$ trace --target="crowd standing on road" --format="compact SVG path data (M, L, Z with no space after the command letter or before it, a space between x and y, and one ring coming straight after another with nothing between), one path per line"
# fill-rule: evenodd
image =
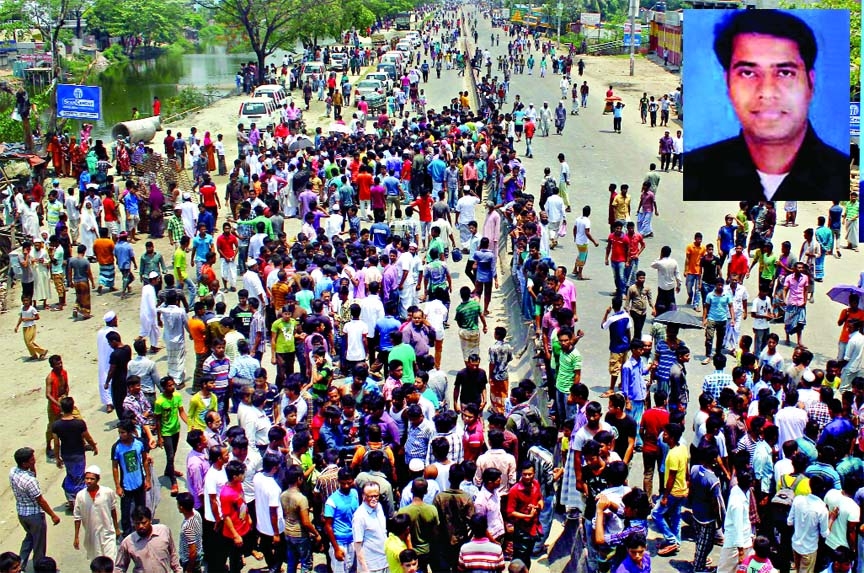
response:
M650 573L649 522L661 536L654 555L666 557L681 551L683 509L689 508L696 542L693 571L848 571L857 558L864 477L860 415L864 408L864 312L854 291L845 298L836 358L819 368L806 344L807 307L826 275L826 258L839 257L845 218L847 247L857 250L857 193L803 231L802 245L772 244L777 218L774 203L746 204L725 218L712 245L699 233L682 251L666 245L645 269L661 176L675 165L676 143L660 140L661 171L652 163L642 183L634 222L628 184L610 184L605 259L612 272L610 303L599 327L609 335L609 390L592 400L583 379L577 292L594 239L590 206L571 208L571 171L563 152L534 192L525 187L534 138L564 133L568 113L588 105L588 87L569 83L573 66L581 77L585 63L516 27L503 28L508 53L497 58L501 80L491 75L491 50L454 48L461 38L478 39L477 20L491 15L445 6L422 27L414 65L408 63L386 108L376 115L361 107L347 125L335 104L342 89L324 86L342 128L302 137L293 110L275 130L237 129L238 153L221 199L194 129L187 141L178 132L164 154L182 167L189 146L196 194L150 188L167 228L146 226L152 240L166 233L173 252L166 262L151 240L136 254L137 183L90 182L64 193L57 182L43 205L41 190L16 190L10 211L33 241L22 248L22 305L18 319L32 360L50 355L35 342L40 309L64 310L66 287L75 289L75 318L91 318L91 289L129 295L140 281L139 336L129 345L120 337L118 313L107 311L97 336L99 396L118 420L108 468L86 461L100 452L77 405L61 355L49 356L45 455L67 473L61 487L75 525L74 548L84 550L92 571L239 571L254 561L270 571L311 572L314 554L323 555L331 572L502 571L524 572L549 550L556 516L574 536L573 563L589 572ZM25 538L18 554L0 554L0 571L51 571L46 518L60 522L36 479L40 452L24 446L16 451L10 481ZM536 333L540 379L511 380L509 365L517 354L504 327L495 327L487 354L480 350L500 272L510 268L523 316ZM424 101L420 84L445 67L479 74L480 110L465 90L438 111ZM679 337L681 328L705 328L703 361L715 370L704 378L691 435L683 423L690 401L687 367L693 353ZM559 76L562 101L539 108L515 95L508 113L512 77L531 74ZM463 360L451 381L441 363L446 331L456 331ZM567 237L568 216L577 250L572 281L558 244ZM153 521L158 509L183 515L178 531ZM643 487L631 487L630 462L642 454ZM742 281L758 272L759 293L751 298ZM288 219L298 219L302 230L291 238L284 230ZM181 439L191 448L185 460L175 460ZM702 314L684 319L676 311L687 306ZM48 306L50 276L59 302ZM158 507L166 491L176 507Z

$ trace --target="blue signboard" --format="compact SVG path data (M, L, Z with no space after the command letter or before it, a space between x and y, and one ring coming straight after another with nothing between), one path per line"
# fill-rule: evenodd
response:
M629 23L625 23L623 28L623 41L622 43L623 47L629 47L631 40L631 31ZM636 22L635 27L634 44L637 48L641 46L641 24L637 23Z
M102 108L101 87L64 84L58 84L57 89L57 116L64 118L86 120L100 120L102 116Z
M860 137L860 102L850 102L850 137Z

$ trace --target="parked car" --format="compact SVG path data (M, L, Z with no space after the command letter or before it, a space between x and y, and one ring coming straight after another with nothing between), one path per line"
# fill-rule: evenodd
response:
M365 78L367 80L376 80L381 82L384 90L385 95L390 95L393 90L393 82L390 78L387 73L383 72L377 71L368 73Z
M265 97L269 97L280 107L288 104L292 101L291 97L283 86L275 84L268 84L259 86L254 90L253 95L254 98Z
M383 93L375 92L370 92L363 95L368 106L369 112L370 114L377 113L383 110L386 110L386 97ZM359 97L355 99L355 108L360 98Z
M391 81L396 81L398 77L397 66L391 63L381 63L377 65L376 71L386 73Z
M305 62L301 70L300 78L301 84L305 83L307 79L311 79L312 74L321 77L325 72L325 66L323 62L319 61L312 61L308 62Z
M383 83L381 81L367 78L356 83L354 87L354 95L355 107L357 107L357 102L361 96L367 96L371 94L378 94L385 95ZM370 99L366 97L367 101Z
M270 126L274 126L281 122L281 113L280 108L272 98L266 96L246 99L240 105L238 114L240 123L248 130L253 122L260 129L265 129Z
M348 70L349 60L348 55L342 52L334 52L330 54L330 63L329 70L334 71L342 72Z

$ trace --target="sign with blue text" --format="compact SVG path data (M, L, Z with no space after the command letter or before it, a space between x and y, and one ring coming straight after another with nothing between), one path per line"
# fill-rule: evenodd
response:
M850 102L850 137L860 137L860 102Z
M102 98L101 87L65 84L58 84L57 89L57 116L63 118L85 120L100 120L102 116Z

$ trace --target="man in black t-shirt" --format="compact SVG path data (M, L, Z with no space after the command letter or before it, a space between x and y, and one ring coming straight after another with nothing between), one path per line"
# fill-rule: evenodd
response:
M60 400L61 417L51 425L51 431L54 438L54 454L58 468L66 466L66 477L62 484L67 500L67 506L71 508L77 493L85 487L84 476L86 465L85 442L92 448L94 455L98 455L98 448L85 423L82 419L75 417L75 406L73 398L67 396Z
M629 464L635 450L635 444L637 432L637 425L634 419L626 413L626 397L620 393L615 393L609 397L609 405L608 412L605 417L605 422L614 428L617 432L617 436L614 443L614 450L626 464Z
M699 287L702 297L702 301L705 301L707 294L711 292L714 288L717 278L722 278L722 272L721 259L714 254L714 245L709 243L706 247L706 252L700 259L700 266L701 274Z
M476 354L471 354L468 359L467 366L459 371L456 376L454 384L454 404L456 404L456 412L461 411L462 405L471 403L478 404L482 413L487 401L487 389L488 381L486 372L480 368L480 357Z
M248 303L249 292L245 289L238 290L238 305L233 308L230 312L230 316L234 321L234 328L248 340L250 335L250 328L251 322L254 312L252 308Z
M126 381L128 373L128 365L132 357L132 351L130 346L122 343L119 333L115 332L110 332L105 336L113 350L109 358L109 368L104 385L105 390L110 388L111 392L113 407L118 419L122 419L123 415L123 402L126 396Z

